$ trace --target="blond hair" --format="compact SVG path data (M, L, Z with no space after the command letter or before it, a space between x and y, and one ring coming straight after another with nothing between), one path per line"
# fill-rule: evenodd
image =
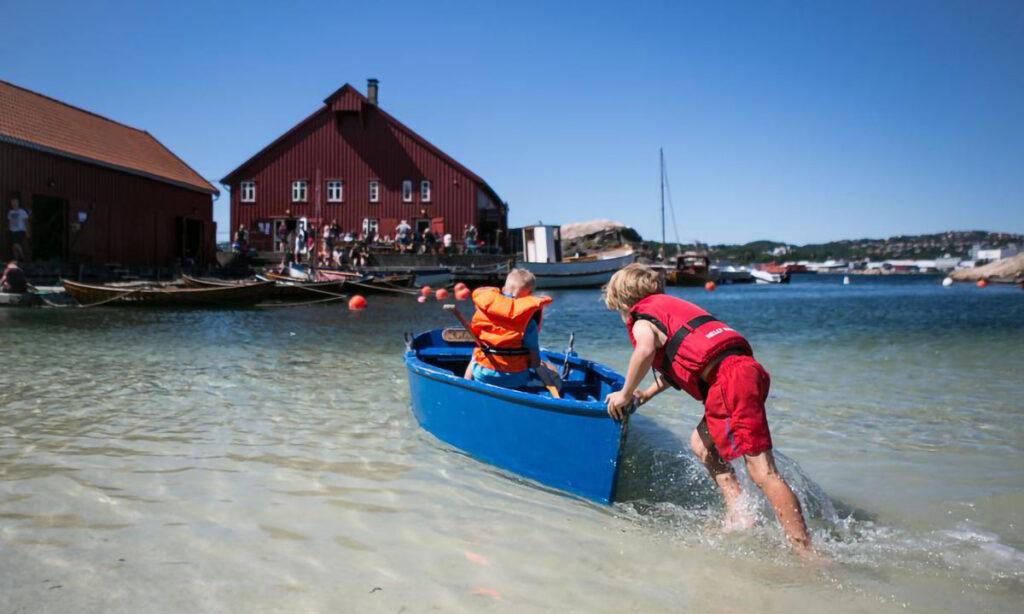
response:
M664 293L664 279L662 273L651 267L637 263L626 266L615 273L603 289L602 293L603 299L608 309L623 312L629 311L638 302L649 295Z
M517 294L519 290L524 289L533 290L536 282L534 274L528 270L520 268L514 268L509 273L506 278L504 285L504 291L514 294Z

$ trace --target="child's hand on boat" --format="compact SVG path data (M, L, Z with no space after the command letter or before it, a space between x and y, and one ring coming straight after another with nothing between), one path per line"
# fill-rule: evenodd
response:
M609 394L606 397L607 412L609 416L616 420L622 420L627 413L626 409L634 402L633 398L633 394L627 394L623 389Z

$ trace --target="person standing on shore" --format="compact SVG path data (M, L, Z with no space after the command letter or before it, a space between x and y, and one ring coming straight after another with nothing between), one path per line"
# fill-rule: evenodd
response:
M14 258L16 260L22 260L24 256L22 244L27 236L28 230L27 222L29 218L29 213L21 207L19 198L15 197L11 201L8 213L8 227Z
M747 340L736 331L694 304L665 294L662 274L642 264L631 264L615 273L602 292L607 308L619 312L634 349L622 390L606 396L607 412L613 418L621 421L632 402L645 403L670 386L683 390L704 404L704 417L690 436L690 448L705 466L725 498L727 529L742 529L753 525L753 519L742 505L742 490L730 462L743 456L751 480L762 490L771 505L788 540L797 553L807 556L812 554L810 539L799 501L776 468L764 405L770 385L769 375L757 361ZM652 368L656 371L655 382L645 390L639 390L640 383Z

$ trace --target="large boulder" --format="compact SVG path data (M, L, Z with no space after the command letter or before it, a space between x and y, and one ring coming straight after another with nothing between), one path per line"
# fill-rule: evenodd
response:
M585 255L602 252L624 247L638 247L643 238L633 229L619 222L603 219L565 224L560 227L562 243L562 251L566 256L579 255Z
M983 279L989 281L1014 283L1024 279L1024 252L1011 257L1000 259L982 266L959 270L952 272L949 276L956 281L975 281Z

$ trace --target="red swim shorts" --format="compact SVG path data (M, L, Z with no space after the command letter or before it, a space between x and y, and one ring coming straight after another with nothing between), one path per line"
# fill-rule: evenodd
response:
M766 417L765 404L770 386L770 376L753 357L742 355L732 355L724 358L710 378L709 387L705 402L705 417L708 431L720 457L727 462L745 455L755 455L771 449L772 443Z

